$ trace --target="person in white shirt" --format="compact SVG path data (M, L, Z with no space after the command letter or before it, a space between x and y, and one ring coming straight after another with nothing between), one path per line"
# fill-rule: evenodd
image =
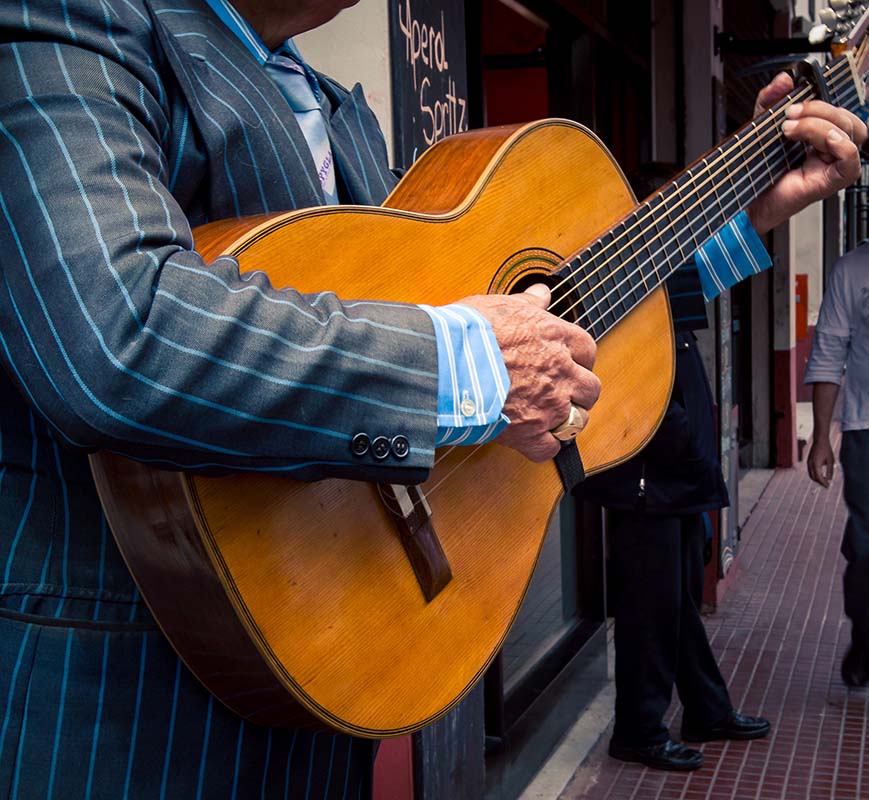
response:
M810 478L825 488L831 484L835 460L830 438L830 429L837 398L842 390L841 430L842 438L840 456L844 481L844 496L849 514L841 549L847 563L843 583L845 611L852 623L852 639L841 666L842 679L847 685L857 687L869 684L869 244L865 243L838 260L833 268L822 303L804 381L813 385L813 405L814 433L807 465Z

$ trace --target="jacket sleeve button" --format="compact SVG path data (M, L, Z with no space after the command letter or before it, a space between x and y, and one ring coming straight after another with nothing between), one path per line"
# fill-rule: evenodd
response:
M389 439L383 436L377 436L371 443L371 447L372 453L376 459L381 460L385 459L390 454L391 447Z
M352 453L356 456L363 456L368 452L370 441L368 435L362 432L358 433L352 438L350 447Z
M391 444L393 453L397 458L402 459L408 455L409 451L409 440L403 435L398 435L393 438Z

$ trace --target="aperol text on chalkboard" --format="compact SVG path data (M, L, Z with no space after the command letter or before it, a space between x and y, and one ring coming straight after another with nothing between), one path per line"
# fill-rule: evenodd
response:
M463 0L390 0L390 30L393 86L394 132L396 163L407 168L428 147L445 137L468 129L466 51Z

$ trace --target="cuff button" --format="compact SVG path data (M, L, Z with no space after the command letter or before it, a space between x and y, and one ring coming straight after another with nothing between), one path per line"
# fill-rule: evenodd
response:
M381 460L385 459L390 454L391 447L389 439L383 436L377 436L371 443L371 447L372 453L376 459Z
M403 459L409 454L409 442L406 436L400 435L394 436L391 443L392 451L396 458Z
M465 396L460 405L460 412L465 417L471 417L476 414L477 409L474 400L467 396Z
M352 438L350 448L352 453L356 456L363 456L368 452L370 444L369 436L364 433L358 433Z

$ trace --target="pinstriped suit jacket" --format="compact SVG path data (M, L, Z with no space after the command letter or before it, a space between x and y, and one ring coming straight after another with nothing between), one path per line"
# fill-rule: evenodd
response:
M345 737L277 732L248 726L211 699L185 670L154 626L108 534L83 453L100 446L164 465L282 470L304 480L333 475L411 482L422 478L432 461L436 431L436 354L431 322L421 309L391 303L341 303L333 293L306 296L273 288L263 273L241 277L232 258L205 265L193 248L190 228L207 220L321 204L322 197L304 139L282 95L243 47L200 0L27 0L0 5L0 355L6 372L0 375L0 792L18 798L134 797L357 797L370 790L371 746ZM333 109L330 132L343 200L365 204L381 202L394 184L381 134L358 86L350 92L323 78ZM349 440L357 432L408 436L412 449L407 459L379 464L350 456ZM306 270L305 253L286 253Z

